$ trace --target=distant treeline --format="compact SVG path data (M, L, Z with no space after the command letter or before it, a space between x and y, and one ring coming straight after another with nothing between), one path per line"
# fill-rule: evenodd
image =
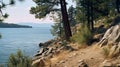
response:
M6 23L0 22L0 28L32 28L32 26L23 25L13 24Z

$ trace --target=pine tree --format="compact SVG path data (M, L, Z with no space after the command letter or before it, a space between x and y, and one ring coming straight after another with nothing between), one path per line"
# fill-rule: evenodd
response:
M71 36L72 36L69 22L68 17L66 5L66 1L64 0L32 0L38 5L34 7L31 7L30 13L35 15L35 17L40 19L45 17L49 14L53 13L57 13L56 12L61 10L62 18L63 25L65 33L66 39L67 40L69 40ZM59 8L61 5L61 9Z
M118 13L120 13L120 0L116 0L116 8Z
M99 18L100 17L104 16L108 16L110 12L110 10L113 8L110 6L115 6L110 4L114 3L111 1L113 0L76 0L77 4L77 8L79 8L80 9L82 14L85 14L83 15L87 17L85 17L87 21L87 25L90 30L94 30L94 25L93 21Z

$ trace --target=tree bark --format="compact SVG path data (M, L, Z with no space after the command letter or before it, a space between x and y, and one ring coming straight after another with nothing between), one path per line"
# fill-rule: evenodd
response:
M118 13L120 13L120 0L116 0L116 8Z
M70 25L68 18L67 10L66 5L66 1L64 0L60 0L61 10L62 15L63 25L64 27L66 40L69 41L69 40L72 35Z
M88 21L87 25L90 30L93 31L94 29L93 16L93 6L92 1L87 0L87 23Z
M87 25L90 30L90 4L89 0L87 0Z
M91 30L94 31L94 27L93 16L93 4L94 3L90 2L90 6L91 10L90 8L91 13L90 11L91 15L90 13L91 17Z

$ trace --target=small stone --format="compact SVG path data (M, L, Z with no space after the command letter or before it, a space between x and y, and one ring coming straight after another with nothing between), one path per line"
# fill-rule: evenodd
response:
M74 53L73 56L76 56L77 54L78 53Z
M82 60L79 60L78 63L84 62L83 58Z
M117 67L120 67L120 64L117 64Z
M62 64L60 63L66 63L64 62L66 61L62 60L58 63Z
M106 60L99 66L102 67L111 67L112 65L112 63L110 61Z
M85 63L82 63L78 64L78 67L87 67L89 66Z
M88 65L84 62L83 58L82 60L80 60L79 59L78 64L79 62L78 67L88 67Z

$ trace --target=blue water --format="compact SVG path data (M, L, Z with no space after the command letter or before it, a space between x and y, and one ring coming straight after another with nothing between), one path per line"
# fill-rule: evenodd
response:
M0 39L0 64L5 64L7 62L8 58L11 53L15 53L18 49L20 49L24 52L23 53L32 57L37 51L38 50L39 50L38 44L41 42L44 42L48 40L53 38L53 37L50 32L50 27L42 27L38 28L0 28L0 32L2 35L2 39Z

